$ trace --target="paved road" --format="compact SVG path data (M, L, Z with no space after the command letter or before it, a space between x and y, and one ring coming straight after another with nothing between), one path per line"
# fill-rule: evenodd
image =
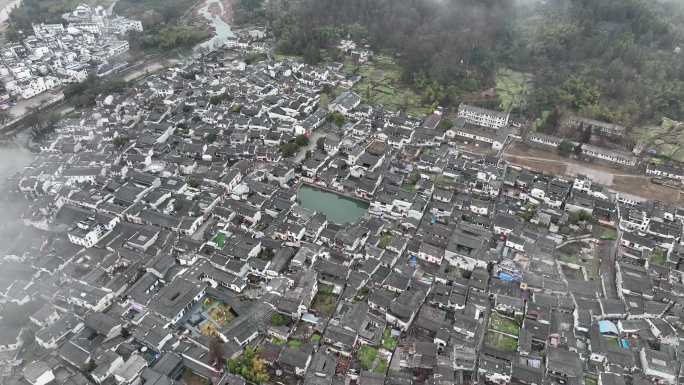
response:
M40 106L42 101L46 101L59 96L51 93L51 92L44 92L29 99L23 99L16 102L16 104L10 107L9 111L14 119L15 118L22 116L27 113L29 108L34 107Z
M203 241L203 237L206 230L210 225L215 223L213 217L209 217L190 237L192 239L200 241Z
M301 162L305 157L307 149L315 152L316 145L316 141L321 137L329 135L336 135L333 133L326 133L324 128L322 128L313 132L309 137L309 146L300 148L300 152L294 157L293 162L296 164Z

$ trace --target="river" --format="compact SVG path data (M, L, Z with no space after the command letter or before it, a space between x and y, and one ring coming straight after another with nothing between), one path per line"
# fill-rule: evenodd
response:
M15 172L20 171L29 163L35 159L35 155L28 150L27 145L29 138L29 131L24 131L16 136L13 140L9 141L5 146L0 148L0 181L4 180ZM207 0L203 7L198 12L211 23L215 30L215 36L209 40L196 46L195 51L200 47L212 49L222 43L226 38L234 36L229 24L222 20L220 17L212 15L209 10L212 4L217 4L222 14L224 13L224 5L218 0ZM4 6L0 12L0 23L6 21L10 10L20 5L23 0L0 0L0 7Z
M207 0L204 6L198 11L202 16L211 23L215 30L215 34L213 38L203 43L199 44L195 47L195 50L202 48L211 50L217 47L224 42L227 38L235 36L231 29L230 25L219 17L212 15L209 9L212 4L218 4L221 14L225 14L224 5L220 0Z
M353 223L364 215L369 207L368 203L363 201L349 198L339 194L316 188L306 185L302 185L299 189L298 194L298 198L302 206L311 210L323 212L329 221L339 223Z

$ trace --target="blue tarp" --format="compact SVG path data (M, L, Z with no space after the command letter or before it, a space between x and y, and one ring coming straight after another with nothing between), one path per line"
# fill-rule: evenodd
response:
M603 321L598 321L598 322L600 333L613 333L617 335L619 335L618 329L614 323L610 321L602 320Z

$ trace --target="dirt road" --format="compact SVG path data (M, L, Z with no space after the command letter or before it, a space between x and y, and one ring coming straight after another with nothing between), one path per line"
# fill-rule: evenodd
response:
M508 149L504 155L505 159L514 164L528 167L535 170L549 174L573 177L580 173L588 176L597 184L616 190L651 198L674 205L684 205L684 198L679 190L650 183L650 177L639 174L633 174L603 166L595 164L562 157L552 152L526 146L517 143Z

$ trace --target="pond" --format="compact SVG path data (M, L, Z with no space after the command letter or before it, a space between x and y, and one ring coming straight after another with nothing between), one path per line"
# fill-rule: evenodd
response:
M323 212L329 221L339 223L350 223L354 222L363 216L369 207L369 203L363 201L350 198L331 192L306 185L302 185L299 189L298 196L302 206L308 209Z

